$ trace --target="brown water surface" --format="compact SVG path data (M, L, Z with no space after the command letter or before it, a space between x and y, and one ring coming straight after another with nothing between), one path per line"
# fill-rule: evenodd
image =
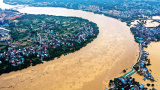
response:
M138 74L133 75L133 77L135 77L137 81L140 81L138 82L142 83L146 85L147 83L154 84L156 89L159 90L160 88L160 42L156 43L157 42L152 42L149 46L148 44L148 48L144 49L148 52L149 52L149 54L148 58L150 59L151 65L152 66L148 66L148 69L152 71L151 72L154 77L156 81L154 82L152 82L148 80L144 81L143 79L145 78L143 76L139 76ZM151 89L154 88L150 86L149 88Z
M134 38L130 31L130 28L126 26L126 23L123 23L115 19L106 16L78 10L74 10L62 8L38 7L28 7L18 10L23 13L38 14L46 14L60 16L70 16L81 17L89 20L97 24L100 32L98 36L95 40L84 47L80 50L62 57L53 61L46 62L43 64L32 67L19 71L1 75L0 78L0 89L3 90L104 90L106 82L115 77L119 77L119 76L123 69L131 67L137 60L139 51L138 44L135 43Z

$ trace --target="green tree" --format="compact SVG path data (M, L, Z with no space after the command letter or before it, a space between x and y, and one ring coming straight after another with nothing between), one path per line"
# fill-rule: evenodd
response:
M150 85L150 83L147 83L148 88Z

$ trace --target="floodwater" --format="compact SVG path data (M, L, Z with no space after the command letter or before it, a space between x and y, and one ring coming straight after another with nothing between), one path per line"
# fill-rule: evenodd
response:
M18 10L23 13L34 14L44 14L60 16L69 16L80 17L84 19L87 19L97 24L100 32L97 38L92 42L78 51L69 54L61 57L52 61L46 62L42 64L19 71L8 73L10 74L4 74L0 76L0 89L9 90L65 90L104 90L105 86L109 80L120 76L123 69L131 68L136 61L138 57L139 51L138 44L134 42L134 38L130 31L130 28L126 26L126 23L123 23L115 19L106 16L78 10L67 9L63 8L45 7L28 7Z
M153 16L152 19L160 20L160 16Z
M0 8L3 9L8 9L18 6L16 5L8 5L4 3L3 4L3 0L0 0Z
M160 23L152 20L142 20L146 22L145 27L156 27L160 25ZM140 22L142 21L136 20L133 22L131 22L131 27L134 27L134 25L137 25L139 21ZM154 18L155 18L155 17L154 16ZM157 17L156 16L156 18L157 18Z
M160 42L152 42L149 46L148 44L148 48L144 49L148 52L149 52L149 54L148 58L150 59L151 65L149 66L148 67L149 70L151 70L151 73L154 77L156 81L154 82L149 81L151 80L145 80L147 81L142 80L145 78L143 76L139 76L138 74L133 75L134 78L135 76L135 79L141 83L142 83L146 85L147 83L154 84L154 86L155 88L159 90L160 88L160 84L159 86L160 82L160 69L159 71L160 67L160 52L159 54L160 50ZM154 88L151 86L148 88L150 89Z

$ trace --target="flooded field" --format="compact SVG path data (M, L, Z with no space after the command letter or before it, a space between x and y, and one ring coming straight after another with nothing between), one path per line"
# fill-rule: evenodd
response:
M147 23L143 25L145 25L145 27L156 27L160 25L160 23L153 20L142 20ZM140 22L142 21L136 20L135 21L130 23L132 24L131 26L132 28L135 24L136 25Z

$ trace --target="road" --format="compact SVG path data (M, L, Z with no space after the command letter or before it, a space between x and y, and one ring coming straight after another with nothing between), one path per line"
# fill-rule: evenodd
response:
M140 51L140 55L136 63L132 66L132 70L126 74L122 76L127 77L129 77L135 73L136 73L136 69L135 71L134 66L138 63L139 63L140 60L143 52L143 49L141 43L140 43L139 47Z
M6 31L10 32L10 30L0 27L0 29L6 30Z

